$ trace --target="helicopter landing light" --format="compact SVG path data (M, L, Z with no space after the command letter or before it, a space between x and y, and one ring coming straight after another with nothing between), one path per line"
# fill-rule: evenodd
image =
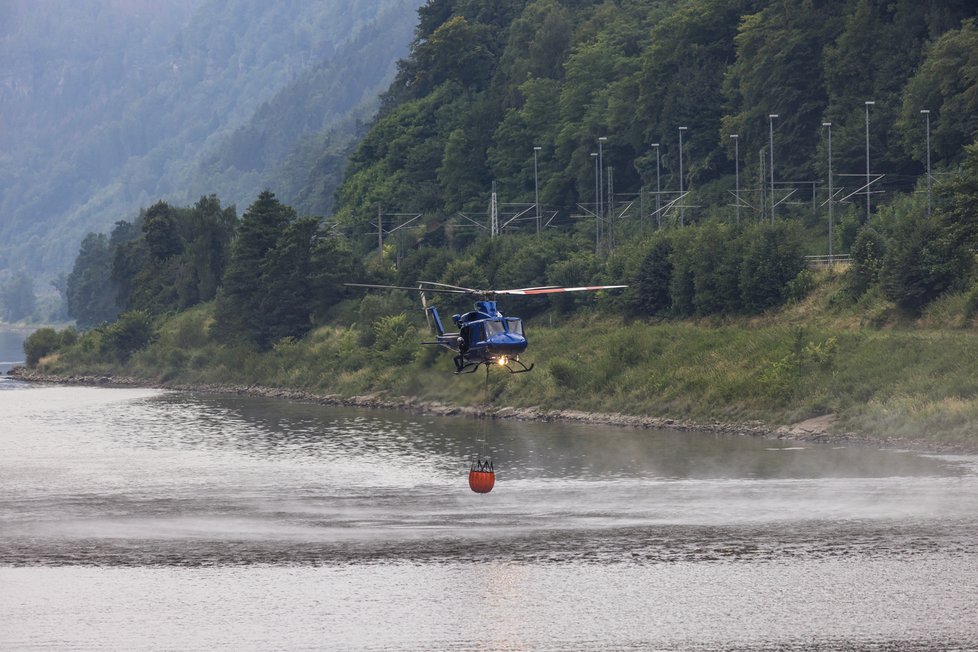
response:
M500 356L497 361L498 366L505 366L508 362L507 358L504 356Z

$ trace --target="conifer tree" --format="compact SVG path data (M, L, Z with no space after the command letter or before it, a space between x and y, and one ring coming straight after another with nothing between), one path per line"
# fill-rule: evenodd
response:
M108 238L103 234L90 233L83 241L71 272L68 277L66 290L69 315L75 319L79 327L83 329L114 320L119 313L119 309L115 301L115 291L111 278L112 261Z
M284 337L301 337L311 328L310 313L311 287L309 281L312 242L319 222L316 218L303 218L287 225L273 248L267 253L261 265L261 293L259 314L254 317L261 325L258 344L263 348Z
M216 308L215 332L230 337L240 337L255 343L262 342L264 329L261 315L263 294L262 289L262 265L267 255L276 245L279 235L296 217L293 209L280 203L272 191L264 190L243 215L236 239L232 242L230 259L224 277Z

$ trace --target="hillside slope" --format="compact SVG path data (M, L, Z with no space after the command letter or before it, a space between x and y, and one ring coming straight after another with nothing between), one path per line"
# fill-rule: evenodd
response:
M24 270L50 277L69 268L84 234L102 230L160 199L195 201L200 195L222 190L227 201L249 201L267 184L283 178L283 166L292 159L307 166L316 162L298 158L304 137L325 139L332 128L349 134L356 127L356 112L385 86L410 39L417 0L374 0L266 3L255 0L152 0L38 3L16 0L3 4L0 22L0 58L5 64L0 89L0 215L0 269ZM344 147L350 136L332 135Z

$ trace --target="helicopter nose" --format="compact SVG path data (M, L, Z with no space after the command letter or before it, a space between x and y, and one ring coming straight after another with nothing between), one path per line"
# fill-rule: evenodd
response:
M517 355L523 352L527 347L527 342L524 337L513 333L502 333L491 338L491 350L495 353L510 356Z

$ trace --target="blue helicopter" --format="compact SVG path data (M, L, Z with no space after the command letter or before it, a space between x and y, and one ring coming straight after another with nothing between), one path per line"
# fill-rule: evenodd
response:
M503 315L497 308L496 295L518 295L529 296L568 292L591 291L626 288L626 285L568 287L550 286L500 290L482 290L426 281L420 281L418 287L395 286L347 283L346 286L380 289L395 289L419 292L429 325L434 327L435 340L423 344L442 346L454 353L455 374L472 373L485 364L487 373L492 366L504 367L511 373L524 373L533 370L533 364L527 365L519 359L528 346L522 319ZM463 295L476 298L474 309L466 313L453 315L452 320L457 328L457 332L446 332L437 308L427 304L426 293L437 293Z

